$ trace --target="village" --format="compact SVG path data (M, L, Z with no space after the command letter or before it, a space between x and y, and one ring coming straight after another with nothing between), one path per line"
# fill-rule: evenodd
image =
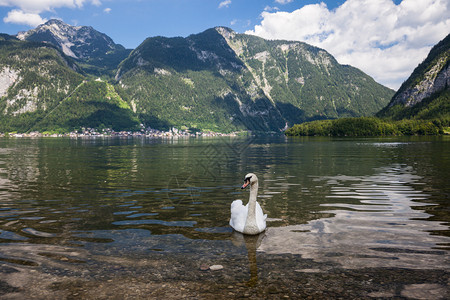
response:
M28 138L47 137L69 137L73 138L94 137L141 137L164 138L172 138L207 137L230 136L238 136L248 132L243 132L221 133L209 131L202 131L192 132L188 130L181 130L174 127L171 128L167 131L163 131L151 128L145 128L141 123L141 131L115 131L110 128L99 129L91 128L81 128L80 130L67 133L42 132L35 131L27 133L18 133L14 132L6 133L0 133L0 137Z

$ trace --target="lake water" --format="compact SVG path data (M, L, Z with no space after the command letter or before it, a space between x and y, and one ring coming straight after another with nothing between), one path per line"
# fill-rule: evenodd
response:
M71 138L0 138L0 299L62 299L229 298L362 298L385 298L444 299L449 295L450 213L450 137L373 138L369 139L290 138L268 137L165 139L125 138ZM260 181L258 200L269 219L267 232L255 237L245 237L229 228L230 204L235 198L247 201L249 191L240 189L245 173L256 172ZM218 270L205 270L214 265L223 266Z

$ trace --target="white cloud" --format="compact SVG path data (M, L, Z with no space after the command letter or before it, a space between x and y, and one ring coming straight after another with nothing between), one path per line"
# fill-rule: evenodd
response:
M283 5L286 4L290 3L294 0L275 0L275 2Z
M277 11L280 9L277 7L266 6L264 9L264 11Z
M104 12L108 14L110 13L112 9L110 8L106 8L105 7Z
M46 21L39 14L46 11L54 11L54 9L64 7L73 8L82 8L84 4L91 4L97 6L101 5L101 0L0 0L0 7L14 7L2 21L9 23L24 24L31 26L35 26L41 24Z
M221 2L220 3L218 8L222 8L226 7L228 8L231 3L231 0L225 0Z
M413 70L426 56L433 45L450 33L450 16L448 0L404 0L398 5L394 4L392 0L348 0L335 10L329 10L324 3L304 6L292 12L271 12L265 11L261 13L262 20L260 25L255 26L253 30L246 32L270 39L282 39L303 41L325 49L333 55L341 64L349 64L359 68L373 77L377 81L392 88L397 89Z
M24 13L23 11L19 10L13 10L9 12L7 16L2 19L6 23L12 23L26 25L30 26L35 27L46 22L47 21L46 19L42 19L38 14L28 13Z
M101 0L0 0L0 6L17 7L21 9L22 11L27 12L40 13L44 11L51 11L55 8L65 7L74 8L81 8L86 3L90 3L97 6L101 5Z

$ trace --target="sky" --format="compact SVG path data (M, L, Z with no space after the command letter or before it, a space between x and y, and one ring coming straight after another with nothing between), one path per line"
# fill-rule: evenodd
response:
M305 42L326 50L336 58L339 63L351 65L360 69L385 86L396 89L407 79L417 65L425 59L431 47L450 34L450 0L269 0L0 0L0 32L14 35L21 31L29 30L50 19L57 18L71 25L87 25L110 36L115 42L129 48L135 48L148 37L159 36L174 37L195 34L216 26L227 26L239 33L253 34L268 39L279 39Z

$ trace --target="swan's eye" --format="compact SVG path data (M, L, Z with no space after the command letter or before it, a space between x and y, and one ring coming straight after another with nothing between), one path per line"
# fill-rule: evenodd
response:
M252 176L246 178L245 177L244 182L250 181L250 180Z

